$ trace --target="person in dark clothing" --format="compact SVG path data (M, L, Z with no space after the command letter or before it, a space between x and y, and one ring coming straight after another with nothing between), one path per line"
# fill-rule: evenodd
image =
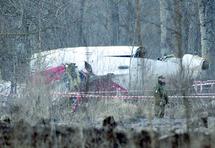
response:
M161 118L165 117L164 116L165 109L165 105L168 103L168 97L167 92L165 88L165 78L163 76L159 76L158 79L158 83L155 88L154 91L155 104L154 108L155 116Z
M79 96L80 86L80 78L79 71L77 69L77 65L76 67L75 63L71 63L67 65L66 66L66 77L68 82L67 82L68 84L67 85L69 92L73 92L74 94L69 98L70 106L72 106L72 110L74 111L76 110L79 103L80 95Z

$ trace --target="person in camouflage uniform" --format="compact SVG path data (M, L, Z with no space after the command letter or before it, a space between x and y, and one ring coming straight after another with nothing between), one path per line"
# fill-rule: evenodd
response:
M70 63L72 64L68 64L66 68L66 74L68 81L68 85L69 91L77 91L79 90L80 80L79 72L77 70L77 65L76 67L75 63Z
M69 106L72 106L73 111L75 111L78 105L79 101L79 95L77 95L78 93L80 90L80 76L76 66L75 63L71 63L67 65L66 66L66 71L67 85L69 92L73 92L77 93L76 96L74 93L69 99Z
M164 116L165 108L165 106L168 102L168 98L167 93L165 87L165 78L163 76L159 76L158 79L158 83L155 88L154 92L155 104L154 108L155 116L161 118L165 117Z

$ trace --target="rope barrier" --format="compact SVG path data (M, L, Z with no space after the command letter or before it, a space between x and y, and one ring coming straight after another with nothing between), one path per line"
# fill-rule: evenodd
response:
M121 96L113 95L105 95L89 94L83 94L75 92L71 92L73 93L54 93L53 95L59 96L70 97L77 97L75 96L79 95L83 98L105 98L122 99L152 99L155 97L153 96L136 95L128 95L124 96L120 95ZM190 95L186 96L169 96L170 99L177 99L186 98L190 99L194 98L205 99L209 98L210 99L215 99L215 95L210 96L210 95L199 96L193 95Z
M84 92L75 92L65 93L55 92L51 95L56 96L69 97L73 97L80 96L84 98L106 98L123 99L151 99L155 97L151 96L143 95L107 95L103 95L102 93L108 92L106 91L102 92L95 92L93 95L93 92L88 93ZM202 94L193 95L181 96L179 95L169 96L169 98L177 99L184 98L189 98L187 99L194 98L204 99L208 98L215 99L215 93L206 93ZM0 96L6 97L11 96L16 97L14 96L18 96L18 94L9 94L7 95L3 93L0 93ZM111 94L113 91L110 93L108 94Z

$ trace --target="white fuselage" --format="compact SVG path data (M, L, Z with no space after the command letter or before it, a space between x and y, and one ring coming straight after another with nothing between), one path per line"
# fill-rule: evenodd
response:
M71 63L76 63L79 69L84 69L84 61L87 61L92 67L94 74L99 75L105 75L111 73L115 74L113 80L120 84L124 87L132 91L134 90L151 89L156 82L158 76L161 75L167 77L175 75L179 72L180 68L180 59L176 58L170 58L163 61L146 58L142 58L134 57L138 47L134 46L99 46L95 47L88 47L66 48L59 49L38 53L33 55L31 62L31 71L43 70L47 68L58 66L62 64ZM201 69L204 59L198 56L187 54L185 54L182 59L182 64L186 71L189 72L190 76L194 78L197 77L201 73L202 69Z

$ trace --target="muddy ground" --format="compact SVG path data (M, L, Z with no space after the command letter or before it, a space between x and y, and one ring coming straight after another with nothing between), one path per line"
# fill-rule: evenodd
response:
M214 147L215 143L215 128L214 107L212 103L213 100L196 100L190 103L192 104L190 111L190 118L188 121L184 114L185 110L182 102L175 100L170 100L170 104L166 107L165 116L163 119L153 117L153 103L148 100L135 101L133 102L121 100L92 100L82 104L78 108L75 112L72 112L71 107L68 106L68 102L62 102L56 106L50 105L48 100L40 100L40 102L25 99L26 100L18 100L19 104L12 105L2 104L1 109L0 136L0 147L70 147L74 148L79 147L93 148L126 147L130 148L141 147L191 147L195 148L202 147ZM207 112L207 128L201 118L201 113ZM105 119L111 115L115 120L111 120L104 124Z
M106 118L96 127L88 127L82 128L77 126L71 125L67 125L60 123L56 123L48 119L43 119L33 126L28 123L24 120L21 120L17 122L13 122L8 118L4 118L0 123L0 147L63 147L80 148L84 147L89 148L94 148L98 147L101 148L106 147L104 148L114 147L112 148L123 147L133 148L140 147L200 147L214 147L215 141L214 128L209 127L207 128L202 125L197 128L193 128L188 131L183 127L185 124L183 119L153 119L151 125L147 119L139 119L139 121L127 121L126 125L120 121L116 121L111 116ZM167 128L168 124L175 124L179 128ZM214 122L214 118L209 118L209 123ZM168 130L165 133L162 129Z

